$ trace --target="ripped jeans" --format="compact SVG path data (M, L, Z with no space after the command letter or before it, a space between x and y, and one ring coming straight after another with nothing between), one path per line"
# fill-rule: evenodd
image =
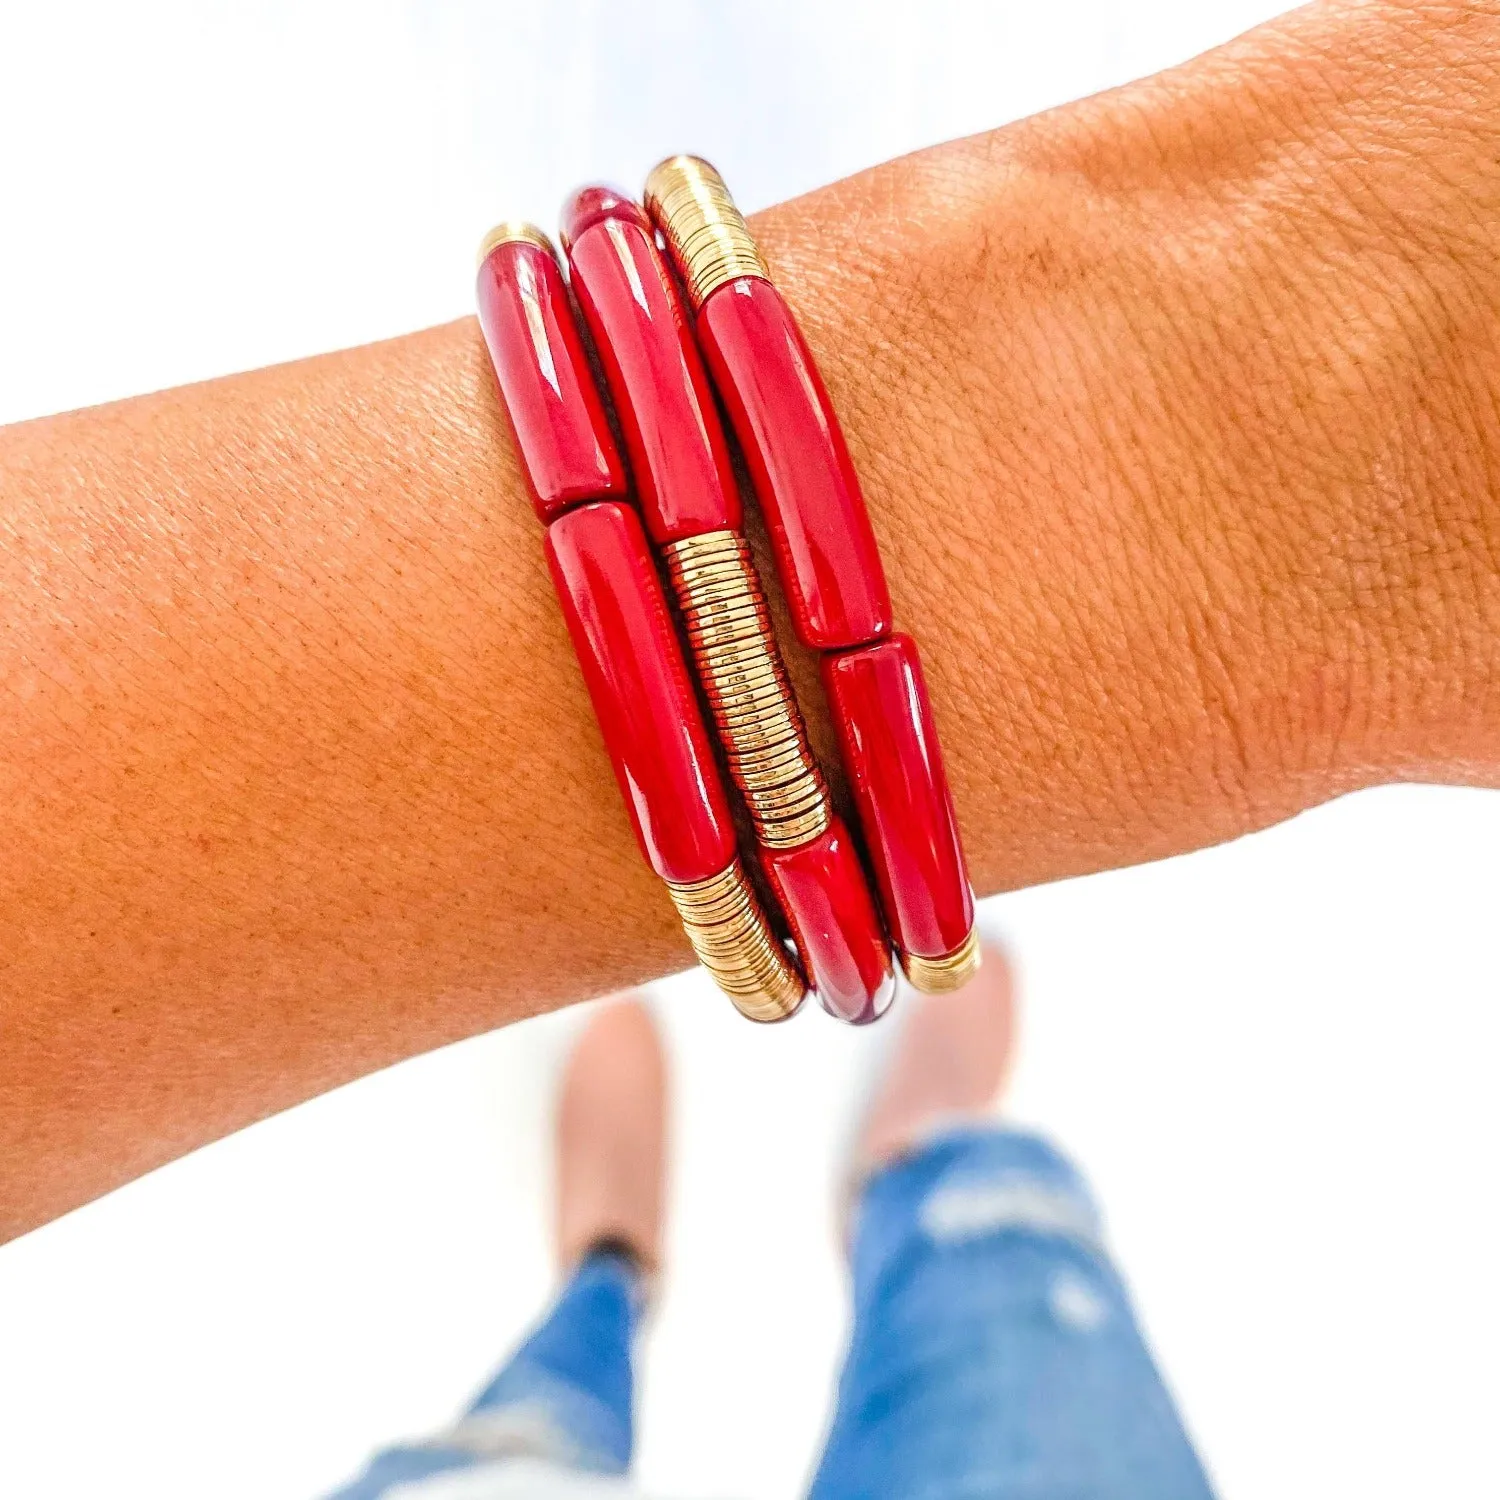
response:
M1101 1242L1097 1211L1078 1172L1038 1136L997 1127L968 1127L944 1133L869 1179L857 1204L852 1255L855 1319L830 1433L809 1500L1013 1500L1208 1500L1211 1489L1139 1332L1124 1288ZM631 1347L641 1308L639 1279L628 1259L601 1252L584 1261L548 1316L454 1428L423 1445L388 1450L333 1500L372 1500L403 1484L402 1496L421 1494L424 1478L468 1468L473 1494L515 1494L503 1478L518 1463L541 1464L558 1475L624 1476L633 1441ZM538 1479L527 1483L527 1494L571 1493ZM475 1469L494 1474L493 1491Z

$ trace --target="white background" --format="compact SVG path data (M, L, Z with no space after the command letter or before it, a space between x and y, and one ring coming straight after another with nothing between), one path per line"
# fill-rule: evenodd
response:
M18 418L401 332L466 312L477 236L497 217L552 219L566 190L589 177L638 184L652 160L679 148L714 156L751 208L908 149L1011 119L1180 60L1269 15L1275 0L689 4L530 0L530 4L32 5L3 0L0 25L0 421ZM1149 1331L1225 1497L1492 1496L1500 1489L1496 1186L1500 794L1398 788L1345 801L1232 847L991 902L984 919L1014 942L1024 977L1026 1030L1014 1104L1077 1153L1098 1186ZM575 1018L564 1014L419 1059L242 1132L0 1251L0 1497L302 1498L340 1480L373 1444L447 1420L546 1297L547 1120L556 1060ZM640 1475L667 1492L792 1497L815 1453L844 1319L830 1202L840 1146L875 1036L853 1035L816 1015L761 1034L689 978L663 991L678 1082L673 1274L646 1355Z

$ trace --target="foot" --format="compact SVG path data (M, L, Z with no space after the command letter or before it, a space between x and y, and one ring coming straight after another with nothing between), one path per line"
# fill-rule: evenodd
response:
M627 1249L649 1273L660 1264L664 1192L666 1068L659 1036L648 1008L636 998L607 1002L587 1023L566 1066L556 1121L557 1247L560 1264L569 1268L604 1241Z
M914 1148L941 1125L992 1116L1008 1077L1015 1041L1013 974L1002 948L986 940L982 966L974 979L952 994L914 997L901 1021L892 1056L869 1107L857 1139L853 1167L856 1180Z

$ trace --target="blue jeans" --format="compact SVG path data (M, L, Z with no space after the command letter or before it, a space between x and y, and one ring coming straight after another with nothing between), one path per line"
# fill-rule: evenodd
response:
M834 1422L809 1500L981 1500L1206 1500L1212 1492L1135 1323L1124 1288L1100 1240L1097 1211L1079 1174L1052 1146L1032 1134L977 1126L948 1132L870 1178L857 1204L852 1255L855 1319ZM627 1472L632 1448L631 1346L640 1311L639 1279L628 1259L600 1252L581 1265L544 1322L453 1429L426 1446L389 1450L335 1500L373 1500L394 1483L514 1454L603 1475Z

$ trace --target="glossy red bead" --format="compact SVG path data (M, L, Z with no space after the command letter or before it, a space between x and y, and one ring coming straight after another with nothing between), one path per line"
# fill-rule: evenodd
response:
M478 272L477 295L480 323L516 439L533 503L544 523L578 501L625 496L628 483L574 319L561 271L552 255L530 241L504 241L487 255Z
M565 210L572 286L595 344L619 421L647 529L659 545L712 531L740 529L742 510L729 453L702 362L669 271L655 245L653 232L640 206L602 189L585 189Z
M732 427L743 450L774 545L779 570L797 634L806 645L823 650L846 648L878 639L891 629L891 602L875 538L842 431L812 357L782 296L768 281L748 276L713 291L697 314L697 334Z
M675 882L699 881L726 869L736 853L735 836L720 776L644 532L635 511L620 502L584 505L564 513L547 528L544 547L563 611L615 772L646 860L662 878Z
M559 226L559 234L565 253L585 230L608 218L617 218L638 224L651 233L650 222L644 208L627 195L609 186L600 184L587 186L575 192L564 205Z
M861 1025L878 1018L887 1008L896 990L889 949L849 828L836 814L823 834L797 849L763 851L763 867L786 915L808 978L825 1009L842 1020Z
M894 635L871 646L823 659L822 670L847 773L868 844L886 914L899 949L922 957L937 958L949 954L966 939L974 920L973 900L950 793L915 643L905 635Z

